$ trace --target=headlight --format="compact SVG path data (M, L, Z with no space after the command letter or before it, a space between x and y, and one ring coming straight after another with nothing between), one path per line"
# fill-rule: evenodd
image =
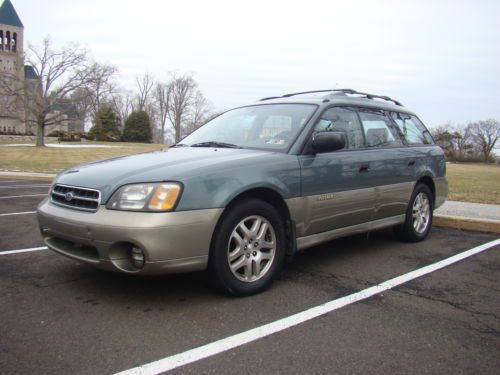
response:
M120 188L116 191L106 205L107 209L138 211L171 211L175 206L180 196L182 186L178 183L146 183L142 184L127 185Z

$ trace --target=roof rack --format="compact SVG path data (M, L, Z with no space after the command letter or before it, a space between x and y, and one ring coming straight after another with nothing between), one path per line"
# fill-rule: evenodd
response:
M281 98L278 96L270 96L272 97L268 97L260 99L259 101L264 101L274 99Z
M280 98L288 98L293 96L314 93L333 93L331 94L339 93L347 95L347 94L352 95L360 95L364 98L369 99L380 99L392 102L399 106L404 106L400 102L391 98L387 96L383 96L372 94L361 92L351 89L326 89L324 90L318 90L308 91L293 93L285 94ZM262 101L279 98L279 97L270 97L261 99Z

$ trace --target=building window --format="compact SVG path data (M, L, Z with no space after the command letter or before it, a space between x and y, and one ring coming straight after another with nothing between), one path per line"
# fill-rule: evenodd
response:
M12 50L11 49L11 36L10 31L8 31L6 32L5 45L5 49L8 51Z

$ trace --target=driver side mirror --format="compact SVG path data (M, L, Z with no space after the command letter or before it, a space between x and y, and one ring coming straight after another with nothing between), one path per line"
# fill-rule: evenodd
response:
M311 147L312 151L315 153L331 152L336 151L342 149L346 147L346 140L345 133L341 132L319 132L313 134L313 137Z

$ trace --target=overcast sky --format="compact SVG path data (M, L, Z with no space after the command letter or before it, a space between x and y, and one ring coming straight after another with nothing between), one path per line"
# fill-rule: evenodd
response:
M462 122L491 118L500 119L500 1L423 1L320 1L306 0L268 1L113 0L12 0L25 28L25 41L39 45L44 36L50 35L56 45L78 42L89 49L95 59L118 66L120 73L120 82L127 87L133 88L134 76L149 71L158 78L167 79L169 71L192 72L204 93L219 110L251 102L263 97L310 89L349 88L392 96L417 113L430 127L450 121Z

